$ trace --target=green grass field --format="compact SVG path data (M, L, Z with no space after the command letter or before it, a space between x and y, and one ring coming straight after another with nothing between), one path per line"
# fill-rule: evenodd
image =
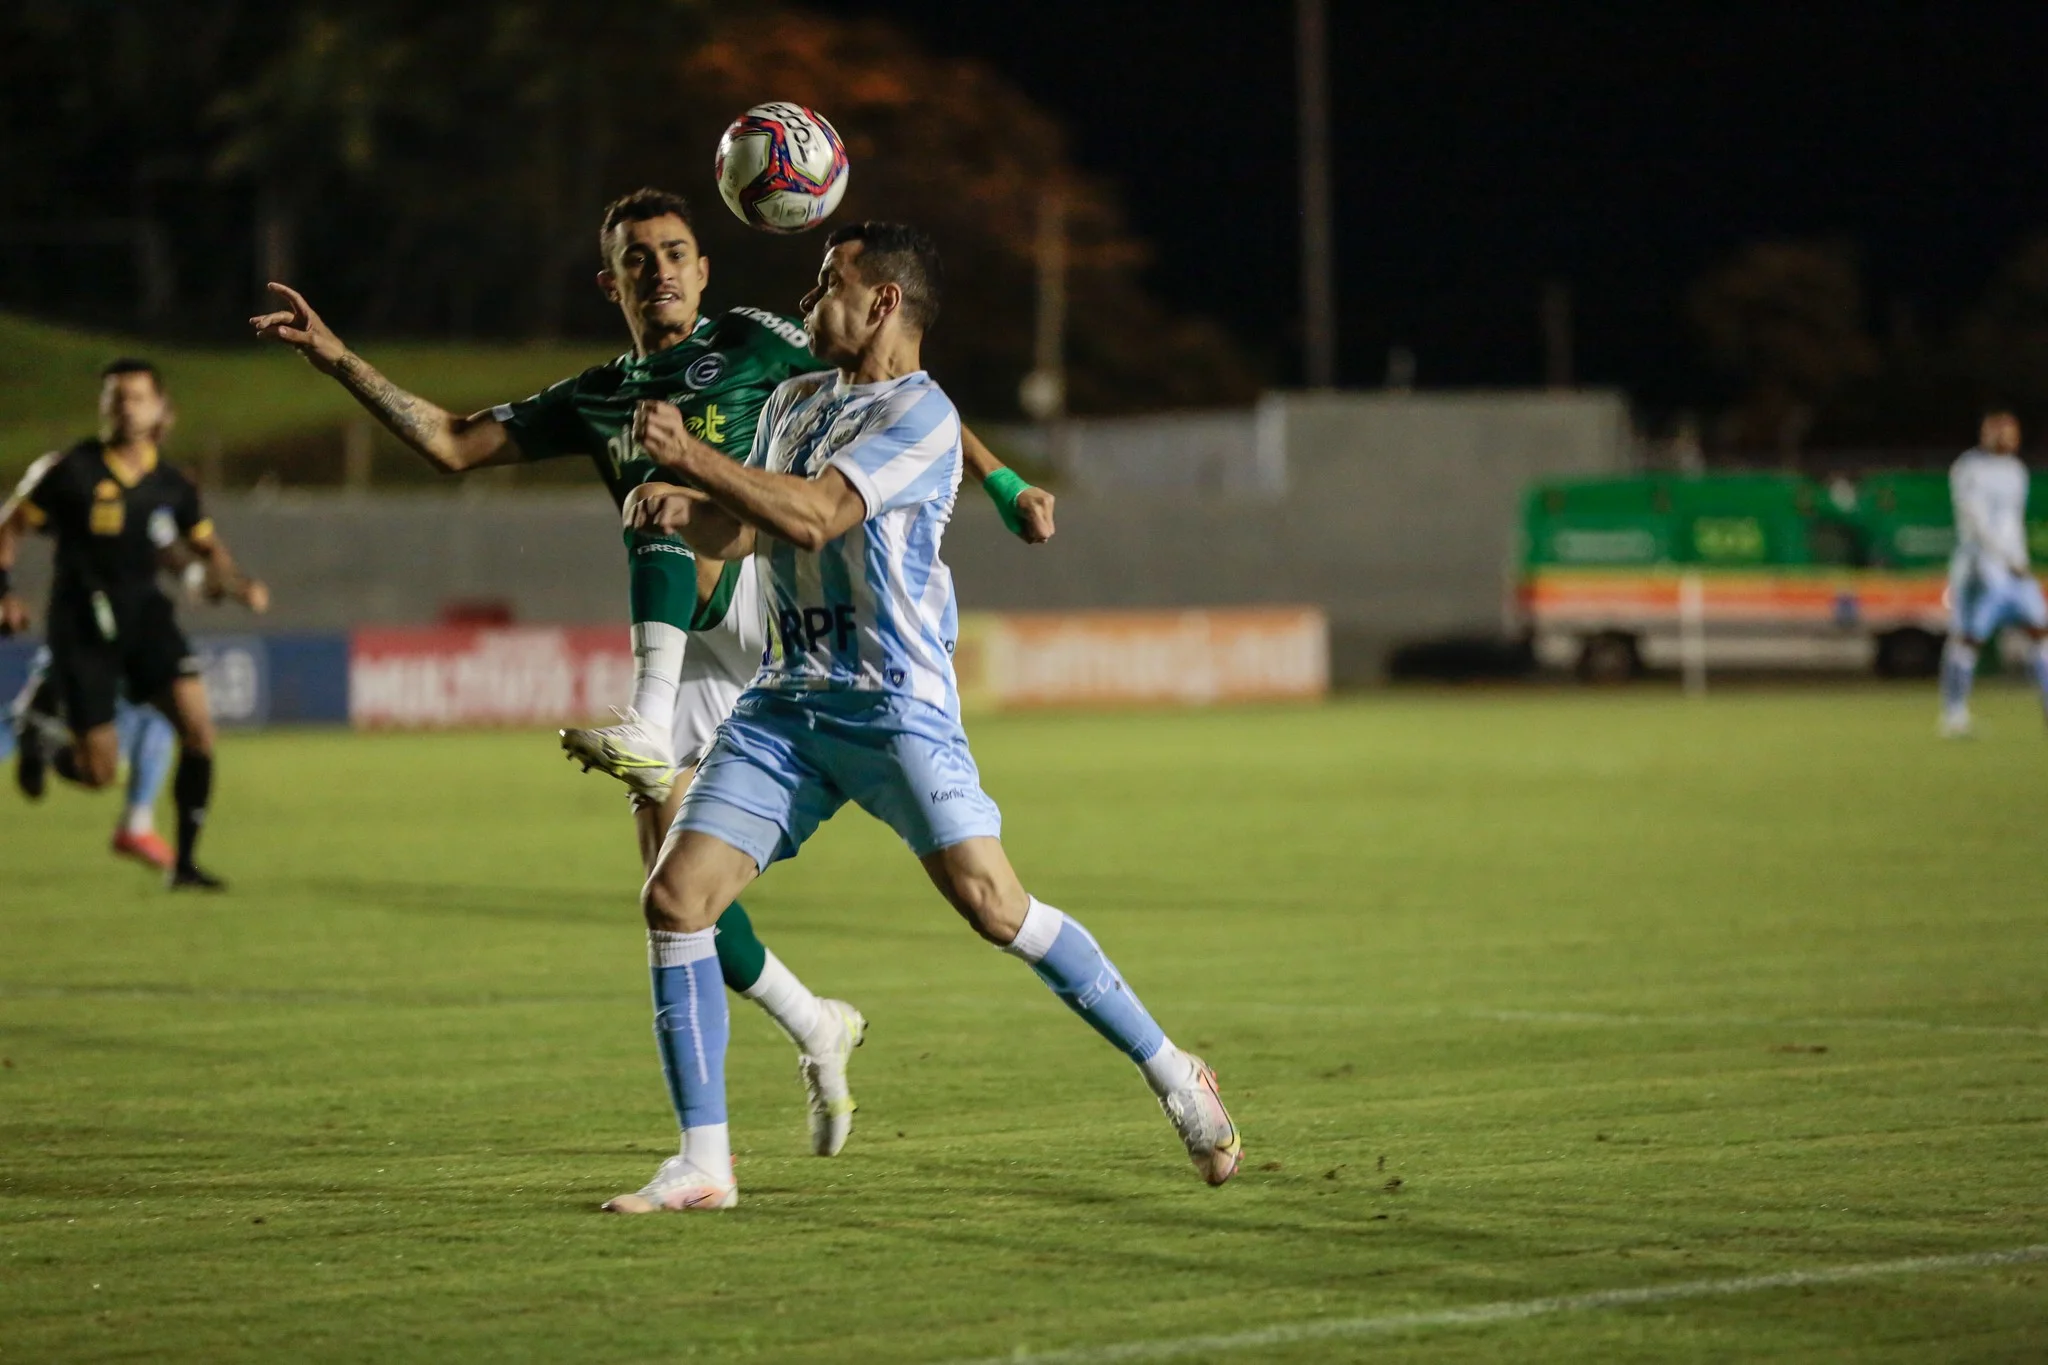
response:
M1602 1299L1539 1316L1388 1325L1387 1316L2048 1244L2048 988L2042 846L2048 741L2021 691L1989 688L1982 741L1938 744L1927 688L1720 694L1696 705L1659 692L1394 694L1312 710L983 720L973 734L1026 882L1088 923L1172 1032L1216 1063L1248 1142L1245 1173L1221 1191L1200 1186L1138 1078L1017 964L973 940L882 826L849 812L748 897L765 939L817 988L856 1000L874 1023L853 1073L860 1123L840 1159L808 1157L791 1051L753 1007L737 1001L730 1074L743 1203L732 1214L609 1219L597 1203L641 1183L674 1140L653 1054L624 800L553 757L548 736L279 734L228 740L209 853L237 888L220 900L171 899L101 850L114 803L66 793L0 813L0 1360L954 1361L1068 1350L1062 1360L2019 1360L2048 1356L2048 1261L1930 1267L1632 1305ZM1302 1325L1359 1321L1316 1339Z

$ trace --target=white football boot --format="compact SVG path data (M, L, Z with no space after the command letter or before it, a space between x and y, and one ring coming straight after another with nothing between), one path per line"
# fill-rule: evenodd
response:
M1159 1103L1176 1128L1195 1167L1210 1186L1219 1186L1235 1175L1242 1157L1242 1140L1218 1094L1215 1071L1197 1056L1186 1054L1196 1073L1191 1083L1160 1096Z
M613 708L621 723L606 728L573 728L560 730L561 746L571 760L581 762L586 772L594 767L622 781L637 795L657 803L667 797L676 773L668 731L640 716L636 710Z
M799 1055L799 1073L806 1091L810 1135L814 1154L825 1157L839 1154L850 1134L856 1105L851 1096L846 1070L852 1052L864 1042L866 1023L863 1015L849 1003L830 998L820 1000L831 1036L830 1044L814 1053L807 1051Z
M638 1192L616 1196L602 1206L603 1211L621 1214L642 1214L666 1211L713 1211L730 1209L739 1202L736 1181L729 1176L722 1181L691 1164L687 1155L679 1154L664 1161L651 1181Z
M1938 737L1945 739L1965 739L1974 737L1974 729L1971 714L1966 708L1943 711L1938 724Z

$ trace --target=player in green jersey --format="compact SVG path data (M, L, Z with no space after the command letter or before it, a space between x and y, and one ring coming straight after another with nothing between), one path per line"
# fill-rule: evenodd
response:
M710 266L698 247L687 203L680 196L643 188L608 205L601 226L599 288L619 307L634 346L628 352L523 400L462 417L399 388L345 346L300 294L281 283L270 286L283 308L250 320L258 335L290 346L345 388L403 442L444 473L566 455L590 458L617 503L643 482L668 480L631 436L635 403L651 399L673 403L696 437L744 462L762 404L783 379L821 369L799 322L748 307L709 317L699 309ZM678 537L629 531L626 536L635 673L634 698L616 727L562 732L569 755L621 778L631 790L643 862L651 868L693 767L760 661L764 624L751 559L727 565L695 556ZM866 1023L851 1005L814 996L758 939L737 903L718 921L717 950L725 983L762 1005L797 1045L808 1098L814 1151L838 1152L851 1127L845 1064ZM1031 544L1053 534L1053 498L1014 475L968 433L965 462L994 500L1007 527Z

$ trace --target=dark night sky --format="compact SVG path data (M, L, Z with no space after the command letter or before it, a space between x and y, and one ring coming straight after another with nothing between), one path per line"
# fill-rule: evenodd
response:
M1744 242L1780 236L1842 236L1860 248L1876 326L1903 300L1923 328L1946 326L2022 237L2048 227L2048 4L1792 3L1675 5L1330 1L1342 371L1346 383L1378 382L1392 340L1415 348L1424 384L1533 382L1541 373L1535 301L1545 278L1567 279L1575 289L1580 377L1624 384L1654 406L1693 398L1700 366L1678 312L1685 285ZM1018 7L943 0L813 0L831 13L892 17L940 53L979 58L1002 72L1066 121L1079 162L1118 183L1137 229L1159 249L1152 281L1161 292L1229 324L1283 381L1298 380L1292 7L1284 2L1044 0Z

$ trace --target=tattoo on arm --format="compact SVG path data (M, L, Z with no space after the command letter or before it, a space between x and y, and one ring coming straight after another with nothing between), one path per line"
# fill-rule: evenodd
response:
M336 371L344 386L406 443L424 452L429 451L436 438L447 435L448 415L437 407L401 389L351 351L343 354Z

